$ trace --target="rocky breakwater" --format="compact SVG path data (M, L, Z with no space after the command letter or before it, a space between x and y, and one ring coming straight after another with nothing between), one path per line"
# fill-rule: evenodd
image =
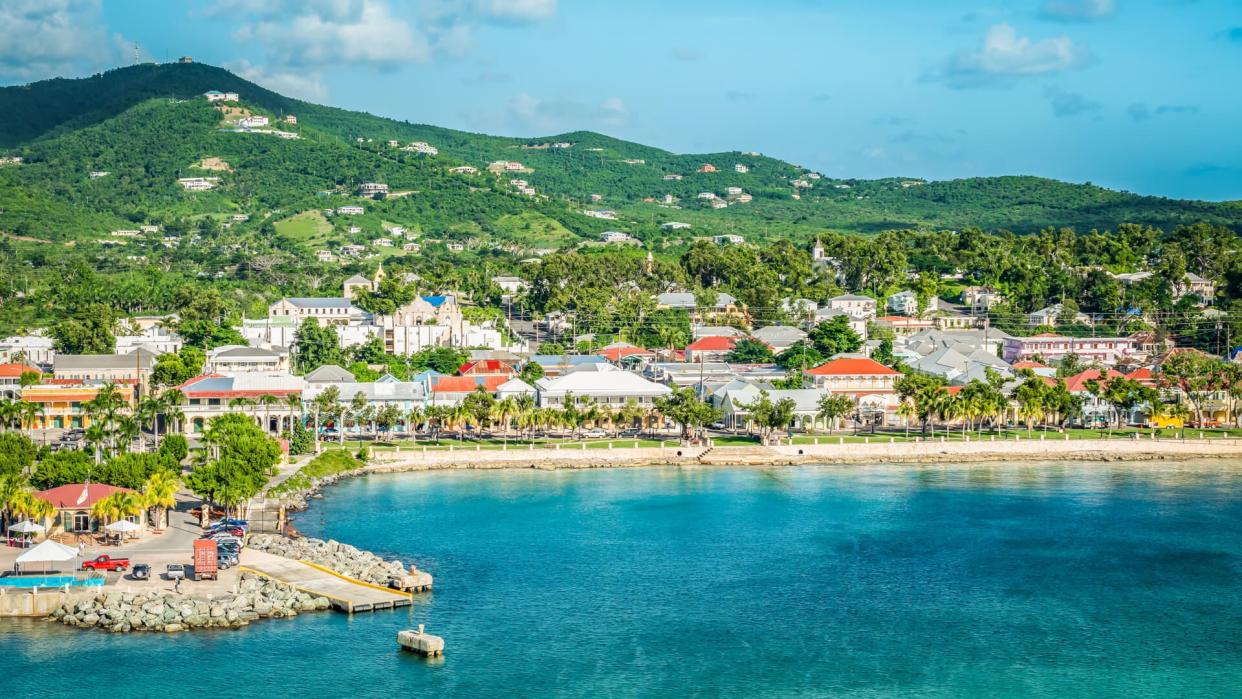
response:
M332 540L326 541L309 537L293 538L272 534L252 534L248 540L248 546L253 549L292 559L304 561L326 568L346 577L377 585L417 591L428 590L433 586L431 574L418 570L413 564L407 569L402 562L397 560L387 561L372 553Z
M116 632L146 631L171 632L203 628L240 628L259 618L283 618L296 616L301 612L330 610L330 601L324 597L310 595L283 584L249 573L242 573L236 592L216 595L185 595L168 592L132 593L116 591L72 599L52 612L49 618L72 626L101 629Z

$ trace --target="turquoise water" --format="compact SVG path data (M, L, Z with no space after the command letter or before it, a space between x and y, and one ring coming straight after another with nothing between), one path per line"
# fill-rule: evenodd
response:
M75 586L102 586L106 580L102 577L92 578L78 578L74 576L9 576L0 578L0 587L32 588L37 587L61 587L66 585Z
M83 632L41 622L0 622L0 652L9 670L0 684L14 695L49 696L48 688L75 677L107 678L63 689L73 696L170 696L169 687L194 688L195 696L556 697L1237 697L1242 691L1242 478L1193 469L1155 473L1097 464L951 468L644 469L574 472L465 472L376 476L343 483L297 520L302 531L416 561L436 576L437 589L409 610L358 615L318 614L256 623L245 630L159 636ZM419 622L447 639L446 658L432 663L396 650L395 633Z

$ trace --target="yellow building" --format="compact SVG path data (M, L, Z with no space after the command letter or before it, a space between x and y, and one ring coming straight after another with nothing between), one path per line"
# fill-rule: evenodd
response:
M95 398L102 386L96 385L70 384L63 385L49 384L42 384L24 388L21 395L22 400L42 406L42 416L36 418L27 429L60 429L85 428L90 426L91 420L83 409L83 405ZM135 386L117 383L116 388L121 398L129 405L133 405Z

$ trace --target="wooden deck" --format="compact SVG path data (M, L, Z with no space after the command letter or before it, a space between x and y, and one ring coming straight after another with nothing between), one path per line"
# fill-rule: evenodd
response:
M246 562L238 567L281 582L302 591L330 599L336 609L350 613L394 608L411 604L411 595L343 576L320 566L268 554L250 551Z

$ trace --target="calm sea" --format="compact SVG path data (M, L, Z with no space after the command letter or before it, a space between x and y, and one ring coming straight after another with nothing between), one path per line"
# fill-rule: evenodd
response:
M436 590L407 610L355 616L326 613L256 623L245 630L157 636L84 632L42 622L0 621L0 655L5 696L144 697L364 696L369 697L1173 697L1242 697L1242 478L1190 465L1137 466L1076 463L955 467L822 467L422 473L366 477L337 486L296 521L301 530L416 562L436 576ZM395 633L418 623L447 638L446 658L432 663L396 650Z

